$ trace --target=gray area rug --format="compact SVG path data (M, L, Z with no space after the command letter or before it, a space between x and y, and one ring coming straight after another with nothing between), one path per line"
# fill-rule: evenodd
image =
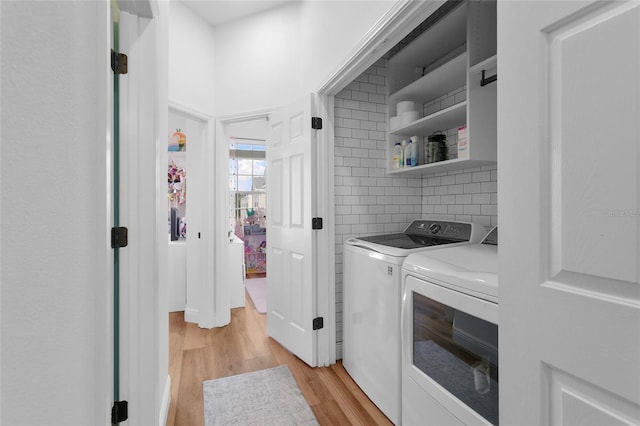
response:
M286 364L274 368L217 379L203 382L204 402L204 415L205 425L318 425L315 415L309 406L290 371Z

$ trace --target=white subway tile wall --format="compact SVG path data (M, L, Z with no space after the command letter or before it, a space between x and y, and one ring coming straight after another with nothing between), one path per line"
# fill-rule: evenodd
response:
M436 217L442 219L477 222L489 228L497 224L497 166L488 166L480 168L463 170L424 176L422 185L423 205L422 211L423 217ZM423 104L423 115L429 115L450 107L466 100L466 85ZM457 159L457 128L441 130L447 136L447 143L449 150L449 159Z
M411 178L386 175L388 146L387 139L388 118L387 103L387 68L385 59L381 59L337 95L335 99L335 160L336 288L336 340L339 347L342 340L343 247L346 240L354 237L402 231L414 219L430 217L468 221L476 221L488 227L497 224L497 170L495 166ZM423 109L434 112L464 100L465 92L464 87L423 105ZM446 130L451 153L456 149L457 129Z
M497 225L497 166L486 166L484 167L431 175L423 177L422 193L423 199L422 211L423 217L436 217L442 219L477 222L488 228Z
M382 58L335 97L335 154L336 292L337 342L342 342L342 322L343 242L353 237L403 231L410 221L422 217L422 181L421 177L411 178L386 176L388 118L386 100L386 61Z

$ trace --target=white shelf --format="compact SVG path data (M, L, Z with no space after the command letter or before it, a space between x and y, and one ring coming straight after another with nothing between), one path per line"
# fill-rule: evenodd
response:
M464 50L452 59L435 68L424 76L394 93L389 95L389 101L393 104L402 101L414 101L421 104L427 100L434 99L442 95L452 91L465 85L467 74L466 68L467 64L467 54Z
M444 131L464 125L466 122L466 114L467 100L459 103L430 115L422 118L408 125L390 131L391 135L401 136L428 135L436 131Z
M476 168L489 165L496 165L495 161L459 159L453 159L444 161L399 169L389 170L388 175L417 176L426 175L464 169Z
M472 74L479 73L483 70L493 70L497 68L497 55L494 55L474 65L469 68L469 73Z

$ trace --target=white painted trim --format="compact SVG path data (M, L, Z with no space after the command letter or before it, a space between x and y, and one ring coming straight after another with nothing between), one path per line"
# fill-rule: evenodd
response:
M323 225L324 229L316 234L316 247L315 247L317 267L316 299L317 315L325 318L323 329L318 331L317 338L317 366L327 366L335 363L336 328L335 249L335 209L334 186L335 175L334 170L334 96L317 95L317 113L323 120L323 129L317 132L317 143L316 208L315 215L324 218Z
M217 121L216 127L215 166L215 192L218 196L214 204L216 236L215 251L215 270L214 283L215 293L214 297L215 303L215 321L213 325L219 327L229 324L231 320L230 314L231 302L229 282L227 278L228 268L228 257L229 231L228 222L229 208L228 204L229 200L229 159L228 146L225 140L224 129L220 127L220 121Z
M187 114L202 121L212 121L213 117L203 112L193 108L180 103L173 100L168 100L168 108L182 113Z
M101 110L98 118L97 139L99 161L100 167L95 174L97 184L96 199L98 215L95 233L97 264L100 268L95 271L96 302L94 322L96 349L96 369L94 381L96 385L95 412L95 425L110 425L110 411L113 404L113 252L110 246L110 235L112 224L111 212L113 207L111 198L112 190L112 163L111 159L113 127L113 76L110 65L110 57L107 53L112 47L112 35L111 6L109 2L102 2L98 10L96 34L97 34L97 52L105 52L105 55L96 55L99 85L96 89L96 103Z
M129 73L120 77L121 97L121 226L129 226L129 245L121 251L121 340L120 399L130 401L129 420L130 424L156 424L159 420L162 383L167 375L168 349L168 331L166 297L166 281L162 281L161 260L163 255L158 240L166 241L166 206L159 211L160 199L166 200L166 193L161 191L158 165L166 160L161 147L166 146L166 91L161 90L166 82L166 71L160 71L161 60L166 57L159 36L164 33L160 20L137 17L122 11L120 15L120 50L129 55ZM165 217L164 227L160 215Z
M337 359L343 359L343 343L341 342L336 344L336 355Z
M215 134L215 121L213 117L201 111L169 99L168 109L187 115L192 118L203 122L204 129L203 133L202 150L203 162L200 177L204 182L201 186L202 192L194 195L202 198L201 235L199 261L200 268L199 275L201 284L199 288L200 294L198 306L185 305L185 321L196 323L202 328L212 328L217 326L216 313L216 307L218 296L216 292L215 285L218 266L212 268L207 259L216 259L216 253L219 249L217 242L220 236L216 234L215 196L216 192L215 183L216 159ZM188 277L186 283L187 291L191 288ZM187 252L189 249L189 239L187 239Z
M187 307L184 314L185 322L198 323L199 315L199 311L196 309L191 308Z
M229 179L229 159L228 146L225 142L224 128L218 118L215 124L215 138L216 142L213 150L214 156L213 161L212 182L216 183L211 193L216 195L212 201L214 224L214 252L213 299L213 308L212 327L221 327L230 323L231 298L229 285L230 281L227 277L228 271L228 247L229 241L228 216L229 208L228 204L229 196L229 189L228 185Z
M169 284L167 271L169 247L159 243L167 240L166 166L168 162L168 152L164 143L168 124L168 87L169 73L167 65L169 60L169 4L165 2L160 3L156 0L152 0L151 4L156 22L156 67L157 71L156 106L156 122L158 138L156 145L156 192L156 244L158 252L157 256L158 262L156 275L158 288L157 315L158 350L159 354L156 369L158 384L162 383L162 378L166 377L164 389L157 388L156 400L159 398L158 423L162 425L166 424L171 401L171 379L169 375L169 335L168 312L168 290Z
M201 264L204 269L202 274L204 285L203 291L205 300L204 307L205 311L201 315L199 326L203 328L213 328L218 324L217 315L216 281L218 266L208 260L216 258L221 248L218 242L221 238L217 230L216 202L217 204L216 177L218 170L216 162L217 154L215 126L215 121L214 117L208 117L206 128L207 138L203 151L205 170L200 174L205 180L204 188L205 192L203 203L205 213L202 219L202 231L204 239L202 247L204 251Z
M218 117L218 122L225 125L233 123L246 121L257 120L263 118L268 118L268 116L280 107L270 109L256 110L247 112L225 115Z
M171 398L171 376L167 375L160 405L159 418L159 426L165 426L167 422L168 414L170 408Z
M130 400L129 420L130 424L149 424L159 422L164 389L160 386L168 375L168 316L166 303L167 275L162 269L168 257L168 248L159 243L166 240L166 135L168 110L167 97L168 23L168 5L154 0L147 0L151 7L164 10L163 16L152 19L129 15L121 25L120 50L129 54L129 73L121 78L121 99L126 105L121 111L121 187L121 225L130 227L130 245L121 251L122 266L121 296L127 299L121 308L121 383L120 400ZM127 13L120 13L121 20Z

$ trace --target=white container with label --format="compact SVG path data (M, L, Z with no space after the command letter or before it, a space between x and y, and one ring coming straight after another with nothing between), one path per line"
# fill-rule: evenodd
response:
M457 159L469 159L469 149L468 142L467 129L466 125L458 128Z
M402 149L400 142L396 142L392 152L392 156L391 169L398 169L402 167L401 165L402 161L403 154Z

